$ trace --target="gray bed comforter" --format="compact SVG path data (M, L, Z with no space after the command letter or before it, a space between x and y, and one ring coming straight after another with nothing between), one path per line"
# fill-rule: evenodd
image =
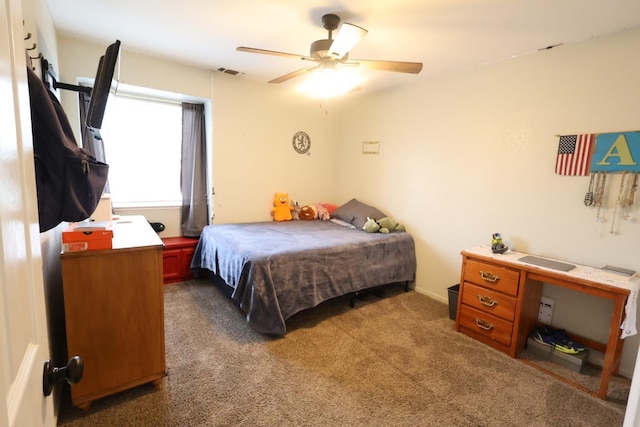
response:
M198 274L198 269L206 269L216 274L234 289L232 295L246 314L247 322L259 332L283 336L286 332L285 320L300 311L315 306L329 299L376 286L399 282L409 282L415 279L416 263L414 241L411 235L406 232L383 234L351 229L326 221L308 221L265 222L211 225L204 228L190 266Z

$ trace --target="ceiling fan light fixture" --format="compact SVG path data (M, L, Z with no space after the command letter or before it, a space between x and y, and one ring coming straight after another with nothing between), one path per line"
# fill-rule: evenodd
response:
M338 68L331 66L325 66L313 72L300 86L301 91L315 98L331 98L342 95L354 89L360 82L357 74L354 69L344 68Z
M337 36L329 48L329 53L337 59L343 58L351 49L357 45L368 32L367 30L358 26L348 23L343 23L341 26Z

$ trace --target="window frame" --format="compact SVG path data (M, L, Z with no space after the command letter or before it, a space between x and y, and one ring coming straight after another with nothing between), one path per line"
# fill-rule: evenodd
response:
M212 170L212 113L211 100L178 93L127 84L118 81L115 91L110 92L110 96L116 95L125 96L146 100L167 103L174 103L180 105L184 102L205 104L205 121L207 137L207 152L209 153L207 161L207 180L210 190L209 194L210 200L213 200L214 189L213 191ZM117 202L112 200L114 209L134 209L157 208L175 208L181 206L183 200L150 202L151 201L127 202ZM86 78L79 78L77 83L88 86L93 87L94 79ZM212 203L209 203L210 216L214 215ZM109 108L109 101L106 106Z

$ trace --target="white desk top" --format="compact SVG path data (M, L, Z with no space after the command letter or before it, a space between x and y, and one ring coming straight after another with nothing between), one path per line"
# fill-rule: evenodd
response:
M112 249L121 249L152 246L164 246L160 238L150 225L144 216L121 216L113 220L114 234L112 241Z

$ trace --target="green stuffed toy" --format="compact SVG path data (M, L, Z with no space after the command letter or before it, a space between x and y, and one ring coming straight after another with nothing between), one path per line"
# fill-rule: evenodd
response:
M390 217L385 217L377 221L380 227L379 233L399 232L407 230L403 224L397 222L394 218Z
M396 232L407 231L404 225L399 223L391 217L385 217L377 221L374 219L367 217L367 220L363 226L363 230L370 233L380 233L387 234L391 232Z
M377 233L380 229L380 225L375 221L377 220L367 217L367 221L365 223L362 228L365 232L373 233Z

